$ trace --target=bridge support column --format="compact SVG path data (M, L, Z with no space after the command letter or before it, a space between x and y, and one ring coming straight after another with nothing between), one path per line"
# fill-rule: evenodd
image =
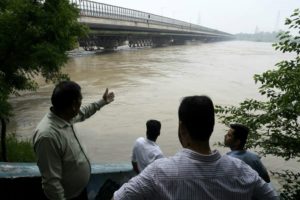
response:
M95 35L91 35L87 38L81 39L79 42L82 47L86 50L95 50L99 49L110 50L116 49L119 46L123 45L126 40L126 37L118 36L103 36Z
M161 37L154 37L152 38L153 46L154 47L158 47L171 45L173 42L173 38L170 36L165 36Z
M129 37L128 38L128 43L129 47L139 47L152 46L152 39L149 37L135 37L131 36Z

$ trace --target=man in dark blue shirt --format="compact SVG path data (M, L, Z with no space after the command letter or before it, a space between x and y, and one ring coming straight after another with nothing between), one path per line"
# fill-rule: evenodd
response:
M270 178L266 169L262 163L259 156L256 154L245 149L245 146L249 132L249 130L246 126L239 124L232 124L231 123L230 128L225 136L224 140L225 146L226 146L230 147L231 151L226 154L228 155L237 158L243 161L247 164L258 173L260 177L266 181L268 183L270 182Z

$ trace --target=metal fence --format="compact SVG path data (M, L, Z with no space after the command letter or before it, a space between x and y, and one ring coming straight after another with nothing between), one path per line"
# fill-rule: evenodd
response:
M184 30L197 31L207 32L207 33L219 35L219 34L224 35L228 35L228 34L220 31L201 26L174 19L153 14L136 10L111 5L92 1L86 0L70 0L70 2L76 5L80 10L80 16L89 16L94 17L114 19L130 21L137 22L141 22L151 24L163 25L165 26L172 27Z

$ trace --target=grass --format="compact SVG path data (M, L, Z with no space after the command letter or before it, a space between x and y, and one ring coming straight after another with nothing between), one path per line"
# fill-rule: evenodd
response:
M9 134L6 139L7 154L7 158L9 162L36 162L35 154L34 153L33 149L32 142L30 139L24 140L18 140L15 134ZM0 161L3 161L1 154L0 155Z

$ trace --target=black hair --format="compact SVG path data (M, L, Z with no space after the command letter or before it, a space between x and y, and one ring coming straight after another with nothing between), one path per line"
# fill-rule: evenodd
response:
M161 123L159 121L155 120L148 120L146 124L147 131L146 133L147 137L149 140L156 141L157 137L160 135Z
M233 133L235 141L236 139L240 140L240 148L244 148L244 147L246 143L249 132L249 129L245 126L241 124L230 124L230 128L234 130Z
M179 107L179 109L178 113L179 119L187 129L191 138L195 140L204 141L208 141L213 131L214 127L215 120L214 111L214 106L212 100L207 96L201 95L203 96L190 96L183 98L183 99Z
M76 83L72 81L63 81L59 83L58 83L54 89L51 97L51 101L54 108L58 111L62 111L70 107L73 103L75 99L76 101L80 98L82 98L81 93L81 87Z

